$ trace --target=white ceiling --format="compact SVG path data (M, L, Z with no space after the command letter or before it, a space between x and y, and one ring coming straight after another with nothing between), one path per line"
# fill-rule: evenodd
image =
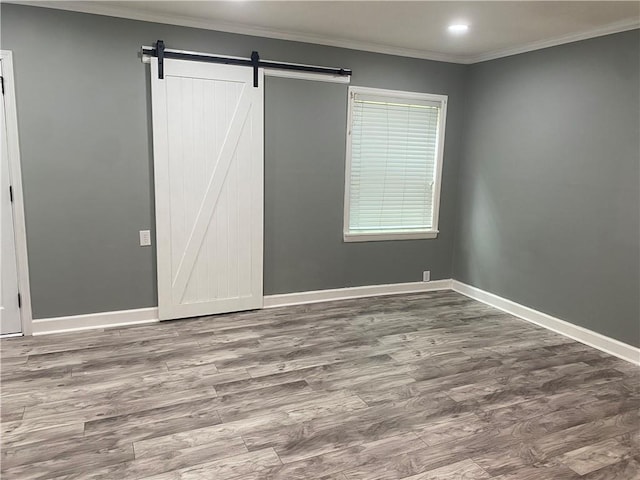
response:
M129 1L17 2L130 18L330 45L415 57L464 63L472 63L577 40L640 27L640 1L498 1L494 2L476 1L256 1L227 1ZM468 23L471 29L464 35L451 35L445 27L454 22Z

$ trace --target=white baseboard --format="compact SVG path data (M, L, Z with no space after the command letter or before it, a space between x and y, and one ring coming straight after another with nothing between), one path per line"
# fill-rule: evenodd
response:
M296 305L341 300L378 296L400 294L414 293L443 290L451 290L451 279L446 279L427 282L415 282L377 285L352 287L301 292L264 296L264 308L271 308Z
M426 282L417 282L345 288L304 292L288 294L264 296L264 308L322 302L326 301L386 295L421 292L451 289L451 279ZM64 333L112 327L117 327L159 322L157 307L107 312L40 319L34 319L32 323L33 335Z
M453 290L530 322L612 355L636 364L640 366L640 348L635 347L593 331L554 317L475 287L453 280L452 285Z
M455 280L447 279L428 282L415 282L342 288L264 296L264 308L271 308L331 301L388 295L426 292L444 290L453 290L535 324L640 366L640 349L587 329L559 319L499 296ZM126 326L159 322L157 307L137 309L32 320L33 335L73 332L102 328Z
M154 307L147 308L106 312L69 316L40 319L34 319L32 323L32 331L33 335L40 335L58 333L66 333L87 330L111 327L125 326L158 322L158 309Z

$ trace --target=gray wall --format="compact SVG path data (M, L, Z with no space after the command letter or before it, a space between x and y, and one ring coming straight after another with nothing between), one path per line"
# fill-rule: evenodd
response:
M342 238L346 86L272 78L266 79L265 210L265 290L266 294L420 280L422 270L431 269L433 279L454 278L634 345L640 345L639 106L639 34L637 30L506 58L469 67L320 46L31 7L1 4L1 48L14 50L34 318L146 307L156 305L155 249L138 247L137 231L154 227L149 85L147 67L138 60L139 46L162 38L171 47L244 56L256 48L263 58L354 68L352 84L450 95L443 178L440 235L436 240L344 244Z
M479 64L471 67L466 139L459 188L460 196L454 259L454 277L464 282L636 346L640 345L640 220L639 30L635 30Z
M162 38L169 47L244 56L256 49L267 59L353 68L352 84L449 95L439 239L433 240L345 244L341 241L346 111L346 90L344 86L277 79L267 79L265 105L266 124L265 189L265 294L420 280L422 270L431 269L433 280L451 277L458 158L461 152L467 67L349 50L24 6L1 4L1 48L13 50L14 55L33 309L37 318L156 306L155 250L138 246L138 229L153 228L153 195L148 67L137 58L140 47Z

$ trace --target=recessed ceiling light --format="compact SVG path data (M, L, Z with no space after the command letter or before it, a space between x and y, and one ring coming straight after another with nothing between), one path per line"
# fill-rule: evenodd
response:
M448 26L449 33L450 32L456 34L460 34L465 33L469 30L469 25L465 24L453 24Z

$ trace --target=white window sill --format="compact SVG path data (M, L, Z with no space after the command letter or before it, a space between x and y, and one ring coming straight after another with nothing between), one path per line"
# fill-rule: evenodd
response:
M344 242L360 242L379 241L402 240L431 239L436 239L439 231L427 231L423 232L385 233L344 233Z

